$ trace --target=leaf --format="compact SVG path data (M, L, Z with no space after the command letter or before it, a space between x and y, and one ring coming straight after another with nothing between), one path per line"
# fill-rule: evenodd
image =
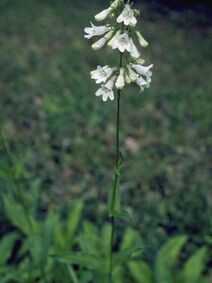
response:
M136 245L137 246L142 247L143 245L143 243L140 236L138 232L133 229L129 227L125 232L123 237L121 245L121 249L127 249L131 247Z
M205 266L206 255L207 251L206 247L205 247L198 249L186 262L183 268L182 274L183 282L184 283L191 283L189 282L195 283L199 283L199 281Z
M125 279L125 268L123 268L119 266L119 267L114 268L113 275L113 282L117 283L121 283L125 282L124 277Z
M83 204L81 201L77 201L70 210L69 213L66 225L66 230L64 235L66 239L67 243L67 247L70 248L70 245L73 241L73 237L77 227L80 220L82 210L83 206Z
M9 178L10 180L11 176L11 173L9 167L2 161L0 161L0 175L3 177Z
M80 234L78 238L81 250L86 253L91 254L100 255L101 253L100 245L102 240L99 238L97 229L96 228L93 224L87 221L86 220L83 224L83 230Z
M0 244L0 266L6 264L7 260L8 260L12 253L13 245L14 247L15 240L17 236L15 233L11 233L6 235L1 239Z
M81 201L77 201L79 202L75 202L73 206L69 209L68 215L64 222L65 223L58 223L55 233L55 239L57 250L61 252L64 252L70 249L73 244L73 242L74 234L80 221L83 204Z
M110 188L108 198L108 207L109 215L110 217L114 216L119 212L121 205L120 187L120 173L118 168L116 168L115 171L114 175L114 179L113 186Z
M186 236L176 236L168 241L161 249L158 254L156 258L155 267L155 279L157 283L172 283L173 273L172 275L174 265L176 261L180 251L182 247L186 241Z
M116 267L128 262L136 257L136 259L139 255L140 257L141 247L136 247L135 245L135 247L124 250L122 250L116 254L114 256L114 266Z
M128 264L128 266L130 273L135 281L135 282L140 283L153 283L153 276L150 268L145 262L141 261L130 261Z
M27 235L29 235L32 233L32 229L36 227L35 219L33 218L25 212L23 206L16 202L12 196L8 194L4 194L3 197L4 206L5 212L7 216L13 225L17 228L23 233Z
M79 264L79 265L87 268L92 270L92 269L100 272L107 273L109 269L109 266L106 259L98 256L86 253L79 252L75 252L75 253L62 254L58 255L52 255L55 259L62 263L69 264Z

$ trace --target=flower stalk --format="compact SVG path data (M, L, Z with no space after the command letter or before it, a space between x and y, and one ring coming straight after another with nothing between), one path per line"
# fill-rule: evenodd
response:
M108 208L111 225L109 260L109 283L112 283L113 279L112 279L114 263L114 256L113 252L115 239L115 224L116 216L121 213L121 209L120 190L119 186L120 182L120 172L123 162L123 158L120 149L120 106L122 89L128 84L135 83L140 87L141 92L150 86L152 73L151 69L154 65L145 66L143 65L145 61L142 57L137 45L143 48L147 47L148 43L136 27L138 21L139 11L132 8L132 4L130 0L127 1L123 0L114 0L108 8L99 13L95 17L95 21L104 21L110 18L110 21L104 25L96 26L91 22L91 27L85 29L85 38L89 39L95 36L103 36L92 44L92 48L96 51L106 46L119 53L120 59L118 67L108 66L97 66L97 70L91 71L91 78L100 86L95 95L102 98L104 102L108 100L113 100L117 97L116 122L116 155L113 185L108 194ZM114 88L118 91L114 96Z

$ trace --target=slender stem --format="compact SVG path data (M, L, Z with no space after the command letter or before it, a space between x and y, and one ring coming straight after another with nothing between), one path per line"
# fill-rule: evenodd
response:
M119 166L120 156L120 111L120 106L121 90L118 90L117 95L117 108L116 127L116 159L115 164L116 170ZM110 245L109 264L109 283L112 283L113 263L113 248L114 244L115 228L115 217L113 214L111 217L111 226ZM114 188L112 196L112 206L113 208L115 204L116 190L115 191L116 186L114 186ZM123 53L120 52L120 62L119 66L121 69L122 65L123 57ZM116 184L118 176L116 172L114 181Z

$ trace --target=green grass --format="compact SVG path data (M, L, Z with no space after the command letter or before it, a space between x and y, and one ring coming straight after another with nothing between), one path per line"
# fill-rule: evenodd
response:
M115 102L104 103L94 95L96 87L89 77L89 72L99 64L113 63L118 58L109 50L95 52L91 50L90 43L83 38L83 30L89 23L95 13L104 8L103 4L98 4L93 1L9 1L3 0L0 5L0 125L6 136L17 159L22 158L25 169L25 177L29 185L38 180L42 191L41 203L43 208L57 206L66 201L83 196L86 201L85 217L101 221L96 215L104 215L107 191L111 183L115 148ZM149 249L147 257L151 258L160 243L172 234L184 232L188 233L197 245L203 244L210 228L209 217L210 206L209 195L210 182L209 175L209 153L210 141L209 128L211 121L211 86L210 82L211 58L211 29L207 26L201 27L190 21L187 26L184 20L184 14L172 14L168 16L162 16L152 11L148 5L142 4L141 26L145 37L151 44L143 53L148 63L154 63L153 81L150 89L141 94L136 86L126 88L122 95L121 108L122 147L125 159L122 180L122 191L124 206L131 208L137 220L137 225Z

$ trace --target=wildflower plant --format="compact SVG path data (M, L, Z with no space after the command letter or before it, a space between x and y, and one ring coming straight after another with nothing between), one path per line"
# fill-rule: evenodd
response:
M91 71L91 77L99 87L95 94L96 96L101 97L103 101L114 100L116 95L117 101L116 144L116 156L113 186L109 192L108 205L109 215L111 219L111 235L109 259L109 282L112 282L113 262L113 252L115 229L115 216L123 214L120 203L120 191L119 187L120 179L120 172L123 162L123 157L120 150L119 140L120 124L120 102L122 89L128 84L135 83L140 87L140 91L143 92L145 88L149 88L151 81L152 72L151 70L154 65L144 66L145 60L141 58L141 54L138 45L142 48L148 47L148 44L138 29L137 25L140 12L133 8L133 4L129 1L121 0L116 0L111 2L110 6L96 15L94 19L98 22L105 22L101 25L94 25L91 21L91 27L85 27L85 38L89 39L99 37L92 45L92 49L96 51L106 46L118 52L119 58L119 66L97 66L96 70ZM114 94L115 89L118 91Z

